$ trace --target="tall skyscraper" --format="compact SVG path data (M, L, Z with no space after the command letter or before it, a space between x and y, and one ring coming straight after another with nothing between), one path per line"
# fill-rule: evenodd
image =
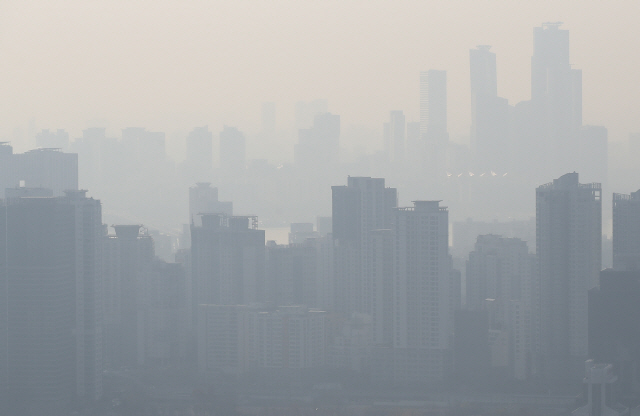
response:
M0 372L3 414L59 414L70 411L71 400L98 400L102 394L102 294L101 263L101 206L99 201L85 197L85 191L70 191L63 197L19 198L0 208L0 276L3 308L0 312L1 347Z
M449 370L452 362L452 347L454 308L450 299L456 295L452 291L451 276L451 259L448 252L448 212L446 208L439 205L439 201L414 201L413 207L395 209L394 218L395 241L394 248L394 300L393 331L394 377L397 382L430 382L442 380Z
M446 71L442 70L429 70L420 72L420 112L421 134L423 139L441 146L448 142L447 118L447 100Z
M104 281L105 303L104 314L106 341L105 345L106 349L105 354L109 368L116 369L124 366L132 368L145 364L144 332L145 328L145 305L147 288L154 254L153 240L148 234L140 232L141 225L114 225L115 235L106 236L104 243Z
M569 31L560 29L562 22L551 22L535 28L533 32L534 48L531 64L531 99L535 113L535 118L543 130L543 141L538 143L546 149L547 158L551 164L550 168L555 172L573 168L571 164L575 143L575 136L578 129L582 124L582 77L581 70L571 68L569 51Z
M490 51L490 45L480 45L475 49L470 50L471 111L472 116L471 133L471 142L476 155L476 167L485 172L492 171L503 173L507 171L511 153L509 148L508 133L508 103L506 99L499 98L497 92L496 55Z
M616 193L613 194L613 269L620 271L636 271L640 270L640 190L627 195Z
M584 361L587 357L587 300L588 290L596 286L601 266L601 245L602 237L601 214L601 184L580 184L577 172L566 174L550 183L538 187L536 191L536 234L538 274L534 287L534 332L537 351L537 364L542 376L552 381L575 380L581 377Z
M355 312L368 314L374 316L375 305L384 301L375 294L380 292L385 276L375 273L381 266L374 261L373 253L380 250L374 233L378 230L392 230L394 209L397 205L397 192L395 188L385 188L385 179L365 177L349 177L347 186L332 186L332 211L334 250L334 310L348 317ZM380 315L374 319L383 319Z
M448 144L447 115L447 99L446 70L428 70L420 73L420 131L422 146L419 150L424 174L427 178L432 179L444 174L446 163L446 156Z

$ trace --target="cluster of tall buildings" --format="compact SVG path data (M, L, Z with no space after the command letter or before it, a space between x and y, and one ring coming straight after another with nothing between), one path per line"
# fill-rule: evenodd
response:
M470 51L471 101L471 147L467 150L449 140L447 125L447 72L435 69L420 73L420 121L407 122L403 111L392 111L383 126L383 152L346 163L340 159L341 118L329 112L326 100L297 103L295 115L297 134L292 163L274 166L263 160L248 161L246 136L236 127L225 126L219 135L219 165L214 167L214 136L207 126L195 128L186 137L186 161L177 167L166 157L165 134L140 128L124 128L121 140L106 137L105 129L91 128L72 144L66 131L43 131L37 135L38 149L16 155L7 143L0 144L0 288L0 401L6 414L57 414L102 398L104 377L137 368L184 368L202 381L256 375L356 372L374 386L462 386L486 390L491 383L517 382L531 391L568 389L587 379L590 391L619 377L619 398L629 407L640 397L640 343L635 315L640 286L640 192L612 195L612 268L603 271L602 183L607 181L607 132L604 127L582 126L582 73L569 64L569 33L553 22L534 29L531 100L512 106L498 95L496 57L485 44ZM442 203L441 194L456 217L499 206L494 213L535 211L535 219L503 223L468 220L451 225L449 208ZM264 226L256 215L236 215L253 210L266 214L272 224L285 217L291 226L288 245L267 241ZM277 141L274 104L263 105L261 140ZM144 206L156 207L150 223L175 233L175 239L146 227ZM105 225L101 201L87 196L83 183L103 199L117 225ZM400 204L398 189L386 185L397 184L402 193L430 197ZM577 171L594 180L581 184Z

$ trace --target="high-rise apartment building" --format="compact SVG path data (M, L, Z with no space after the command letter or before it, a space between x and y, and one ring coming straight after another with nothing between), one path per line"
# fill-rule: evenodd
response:
M613 373L618 379L615 390L619 400L626 405L635 406L639 397L637 386L640 382L640 322L637 318L640 314L640 304L637 300L640 296L640 271L624 271L605 269L600 274L599 286L589 290L589 307L588 358L601 363L608 363L613 365Z
M147 289L154 257L154 247L152 238L145 232L140 233L141 225L114 225L115 235L109 235L105 237L104 246L104 318L106 339L105 348L105 356L108 366L112 368L128 367L132 368L145 363L144 333L145 329L145 305L147 294Z
M48 129L44 129L36 135L36 145L40 148L52 148L64 150L67 150L69 146L69 133L62 129L59 129L55 132Z
M447 117L447 98L446 71L442 70L429 70L420 72L420 115L421 133L423 140L442 146L448 142Z
M102 230L100 201L85 197L85 191L70 191L63 197L19 198L0 208L0 288L3 306L0 321L1 339L0 380L3 414L60 414L69 411L72 400L98 400L102 394L102 371L103 359L101 252Z
M474 311L486 310L489 317L489 328L494 334L503 339L505 353L500 362L501 371L506 377L524 380L530 375L530 365L532 341L531 327L531 287L534 268L535 257L530 254L526 242L516 238L506 238L496 235L482 235L477 238L474 252L470 252L466 267L466 309Z
M257 229L257 217L239 216L228 217L222 214L202 214L202 226L191 225L192 282L194 305L203 304L234 305L255 303L264 300L265 293L264 282L265 260L265 231Z
M569 30L560 29L562 22L549 22L535 28L533 32L534 48L531 63L531 99L535 113L534 118L542 129L542 141L538 139L538 145L544 148L553 173L578 168L571 164L573 159L575 147L575 136L582 123L582 70L570 68Z
M216 305L200 304L198 308L198 370L203 373L212 372L240 375L250 370L260 369L301 370L322 367L325 363L326 339L326 311L312 310L302 305L267 307L263 305Z
M450 369L452 354L452 346L454 311L455 307L452 303L452 298L460 299L452 291L451 259L448 252L448 212L446 207L440 206L439 201L414 201L413 207L395 209L394 222L395 237L394 252L393 336L394 378L397 382L431 382L441 380Z
M578 173L567 173L550 183L538 187L536 191L536 207L537 251L538 275L534 282L533 302L535 357L537 366L542 376L552 381L573 380L581 376L584 361L587 355L587 306L588 290L596 286L601 266L601 245L602 237L601 214L601 188L599 183L580 184Z
M382 301L375 298L377 279L384 277L373 274L375 264L372 257L374 248L372 233L377 230L392 229L394 210L397 205L397 192L395 188L385 188L385 179L365 177L349 177L347 186L332 186L332 210L335 276L334 282L335 298L334 310L349 317L353 312L372 314L375 302Z
M640 270L640 190L627 195L616 193L613 194L613 269L620 271L635 271Z
M318 99L308 102L300 101L295 103L295 129L307 129L312 128L316 115L328 112L328 103L326 99Z

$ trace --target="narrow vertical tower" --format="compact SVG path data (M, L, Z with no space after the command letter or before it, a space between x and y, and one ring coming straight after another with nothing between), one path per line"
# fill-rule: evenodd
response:
M587 326L588 290L596 286L601 266L601 187L599 183L581 184L576 172L566 174L550 183L538 187L536 191L536 214L538 275L535 281L534 317L536 341L538 348L538 368L548 380L560 382L579 379L587 353Z
M394 376L397 383L441 381L449 369L453 328L453 313L451 275L451 262L448 251L448 211L446 207L441 207L438 201L414 201L414 207L395 209L394 283L394 337L393 341L394 353Z

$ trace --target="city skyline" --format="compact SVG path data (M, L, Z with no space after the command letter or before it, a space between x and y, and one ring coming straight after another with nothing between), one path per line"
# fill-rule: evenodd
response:
M403 110L409 121L418 121L418 73L430 69L448 70L449 128L453 141L468 141L471 119L467 51L478 45L490 45L497 57L498 95L513 105L530 97L529 73L533 42L531 28L543 22L565 21L563 28L571 30L572 64L584 70L584 122L590 125L608 125L613 142L624 140L629 133L640 129L631 109L638 106L632 74L616 71L614 83L603 63L608 62L621 69L640 66L638 58L626 52L640 37L620 30L626 20L638 15L631 2L618 2L616 7L570 2L531 2L516 8L489 1L459 4L404 2L384 3L379 7L360 10L361 2L296 5L283 2L249 8L227 5L219 17L212 16L212 8L197 2L181 7L169 0L151 9L129 4L124 10L115 2L84 5L69 1L35 8L30 4L6 3L0 47L5 59L1 67L5 80L0 109L12 121L0 128L0 137L12 140L17 149L25 148L31 120L40 128L68 128L73 138L83 129L109 123L110 130L140 125L167 132L170 153L180 155L184 150L174 141L196 125L210 124L215 131L225 124L238 126L252 135L259 130L261 102L276 102L278 130L291 126L295 102L320 98L328 99L332 113L341 114L347 126L363 126L369 133L350 135L344 143L350 148L370 145L372 133L381 136L379 120L392 109ZM243 35L225 24L214 25L223 16L254 22ZM230 57L224 70L207 71L219 51ZM398 32L392 24L370 25L384 17L405 22L405 29ZM304 38L294 42L290 35L301 28L305 24ZM402 69L386 70L393 62L403 61ZM259 73L252 69L256 62L268 63ZM299 48L302 40L313 46L308 52ZM323 21L331 22L331 34L324 32ZM338 68L332 69L318 61L335 62ZM361 35L367 31L373 36L366 43ZM20 54L19 47L29 48L31 55ZM124 104L117 96L132 93ZM499 11L510 12L510 20L503 19ZM140 22L156 19L153 28ZM188 18L200 24L187 27ZM136 71L123 72L134 63ZM49 71L36 71L45 64ZM129 62L119 69L118 61ZM465 31L458 30L462 21Z
M623 123L612 128L611 109L621 119L636 106L619 98L616 60L606 61L596 46L585 61L571 25L544 18L529 26L530 51L523 42L510 49L509 65L525 51L528 70L504 72L502 47L479 41L463 48L465 63L446 68L434 63L451 64L468 33L487 23L478 12L467 26L454 28L444 18L456 7L437 2L380 3L376 8L359 1L315 3L210 3L222 18L211 19L206 3L189 2L182 8L167 0L144 10L137 4L117 14L111 3L76 4L70 1L30 13L32 19L46 15L56 28L47 40L50 71L35 77L61 76L42 90L41 106L55 88L70 92L46 113L68 126L39 126L43 119L31 116L25 132L15 128L5 141L0 121L0 416L78 415L87 416L158 414L217 416L420 414L631 416L640 413L640 327L633 318L640 290L640 122L615 142ZM424 31L438 34L421 50L397 40L412 34L423 10L443 18ZM79 11L89 26L102 17L91 36L82 39L82 25L62 45L79 50L56 54L57 34L65 31ZM163 116L122 127L97 119L77 130L86 114L107 108L121 94L110 121ZM457 4L458 24L465 24L479 5L499 5L490 0ZM58 60L84 52L84 63L62 77ZM519 33L523 11L545 9L502 5L517 12L510 22ZM613 84L600 84L589 76L604 66ZM33 84L16 77L27 95L10 110L20 112ZM109 65L84 77L82 70L96 64L98 55ZM525 79L530 93L516 102L510 100ZM77 110L77 88L94 101ZM382 11L388 11L378 31L366 31ZM404 26L391 24L410 10L415 12ZM428 53L436 40L451 53ZM86 83L102 78L101 94ZM32 61L43 57L36 48L27 54ZM639 99L630 81L624 93ZM101 32L120 17L108 36ZM177 104L185 118L171 116ZM110 50L129 35L127 46ZM501 86L519 79L511 92ZM172 26L161 16L174 12ZM502 34L499 41L523 40ZM0 16L0 55L4 33ZM594 98L594 86L607 88ZM278 82L288 76L288 88Z

